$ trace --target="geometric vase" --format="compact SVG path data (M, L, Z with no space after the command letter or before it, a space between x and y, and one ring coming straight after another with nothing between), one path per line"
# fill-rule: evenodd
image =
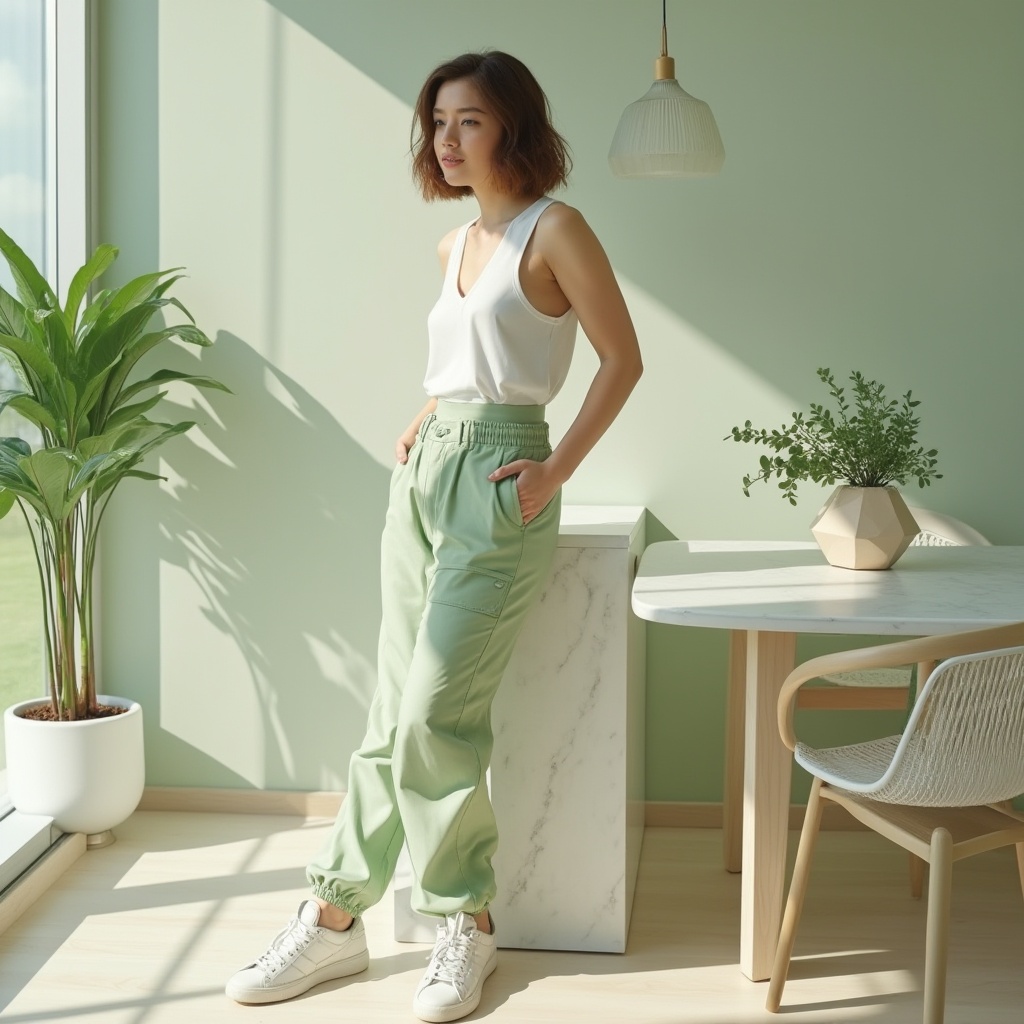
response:
M835 566L854 569L871 570L887 569L901 556L919 532L919 528L898 490L890 486L862 488L843 485L834 491L811 525L811 530L828 562Z

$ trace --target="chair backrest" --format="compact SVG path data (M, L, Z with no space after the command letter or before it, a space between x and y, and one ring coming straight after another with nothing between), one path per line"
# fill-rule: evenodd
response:
M927 679L888 768L870 793L871 799L914 806L962 807L1000 802L1024 793L1024 646L1002 650L955 657L942 662Z
M974 545L991 546L990 541L971 526L951 516L929 510L911 506L910 510L920 529L919 534L911 541L912 546L967 546Z

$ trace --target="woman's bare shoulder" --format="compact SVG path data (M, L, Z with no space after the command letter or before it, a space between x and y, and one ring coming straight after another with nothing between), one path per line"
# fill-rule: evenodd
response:
M550 255L557 258L558 254L565 256L581 250L589 251L599 243L593 231L579 210L567 204L556 201L544 210L537 223L536 236L539 252L546 258Z
M556 200L543 210L538 221L538 230L542 227L546 230L557 232L569 230L589 229L581 212L577 209L561 201Z

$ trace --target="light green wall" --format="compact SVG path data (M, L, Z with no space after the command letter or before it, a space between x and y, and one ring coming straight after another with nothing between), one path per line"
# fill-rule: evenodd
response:
M774 423L819 392L814 367L858 368L922 399L923 441L939 448L945 477L921 501L970 521L996 541L1020 543L1021 475L1013 469L1022 365L1024 206L1021 199L1024 5L1007 0L697 0L669 5L669 39L682 85L712 103L729 155L719 178L688 182L616 182L606 168L606 149L621 109L647 89L659 38L658 4L596 0L377 0L361 3L306 0L99 0L99 209L102 238L122 245L120 277L159 265L189 268L179 294L217 343L201 364L236 391L195 405L200 428L165 451L166 486L122 493L106 524L103 572L106 688L143 700L151 784L300 788L341 786L372 686L377 612L376 549L394 438L421 403L425 316L439 285L433 246L444 230L473 216L472 205L423 205L406 178L410 109L422 77L437 60L469 48L502 47L524 58L546 88L577 165L566 200L580 207L606 246L636 321L648 371L621 417L565 490L568 502L645 504L653 511L652 537L802 537L822 495L808 492L794 510L767 489L745 500L738 484L758 453L721 440L735 422ZM649 799L719 799L725 635L652 626L649 633ZM571 377L550 416L557 432L572 419L596 364L583 338Z

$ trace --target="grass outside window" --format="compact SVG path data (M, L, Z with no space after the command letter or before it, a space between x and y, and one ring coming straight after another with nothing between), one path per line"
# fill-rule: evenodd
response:
M41 612L39 586L31 542L25 522L20 515L10 515L0 522L0 712L15 702L43 695L42 641L40 634ZM0 768L5 764L2 728L0 730Z

